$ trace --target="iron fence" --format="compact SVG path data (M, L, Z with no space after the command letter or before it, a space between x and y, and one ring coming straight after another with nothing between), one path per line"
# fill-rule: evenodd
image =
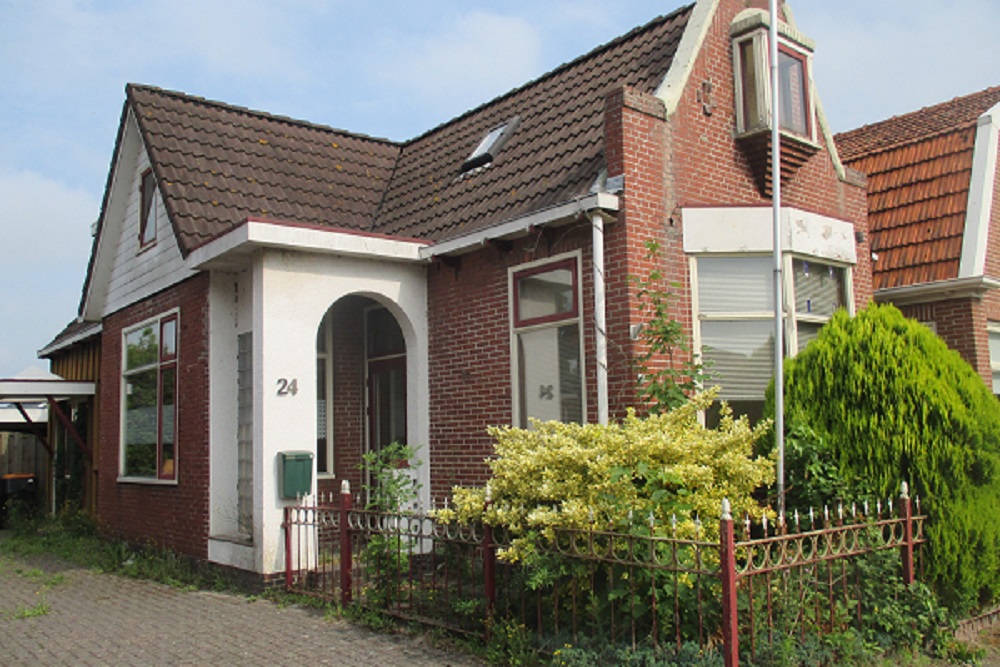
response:
M738 665L740 654L754 658L761 642L774 642L776 634L825 634L864 623L863 610L871 587L864 574L863 556L896 549L904 583L914 581L917 547L925 541L918 501L913 507L905 488L897 502L876 503L792 516L788 521L734 521L724 503L718 539L710 538L696 519L694 535L680 535L676 518L663 527L650 523L625 533L597 528L554 531L534 570L507 561L497 553L510 548L514 537L501 528L442 522L431 513L390 512L356 509L349 489L336 498L322 498L285 509L285 585L291 591L360 606L405 619L487 638L497 622L514 623L532 635L539 649L550 652L568 644L683 646L686 641L721 651L727 667Z

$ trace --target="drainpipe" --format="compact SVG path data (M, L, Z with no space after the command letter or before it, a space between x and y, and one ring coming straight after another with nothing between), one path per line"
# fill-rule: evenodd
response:
M592 210L590 214L592 229L592 246L594 274L594 311L596 354L596 376L598 403L598 423L604 425L609 422L608 377L606 319L606 304L604 248L604 215L598 210Z

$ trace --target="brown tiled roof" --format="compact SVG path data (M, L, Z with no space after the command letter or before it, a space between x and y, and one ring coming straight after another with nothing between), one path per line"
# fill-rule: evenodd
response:
M604 166L602 135L605 94L623 85L653 93L668 70L691 11L688 6L657 19L513 91L403 144L354 134L151 87L129 85L128 102L136 117L168 212L184 254L226 232L249 217L279 219L440 241L474 231L586 194ZM462 175L461 166L488 131L517 116L521 123L490 166Z
M146 86L130 85L127 89L128 101L137 119L169 215L184 254L235 227L249 217L270 218L364 230L369 230L400 151L397 143L341 131Z
M975 138L976 119L1000 101L1000 86L836 135L835 140L844 163L867 174L869 190L868 200L871 249L878 254L878 261L873 263L873 279L875 290L954 278L958 276Z
M377 224L380 232L440 240L472 232L587 193L605 164L603 149L604 96L624 84L652 94L666 75L692 9L688 6L652 21L512 92L406 143ZM462 176L461 165L490 130L517 116L521 122L490 167Z

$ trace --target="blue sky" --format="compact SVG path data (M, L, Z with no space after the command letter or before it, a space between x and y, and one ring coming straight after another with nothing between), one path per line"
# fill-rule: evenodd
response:
M0 0L0 363L0 377L8 377L30 365L47 366L35 353L75 316L90 248L90 227L98 215L127 82L145 83L366 134L401 140L415 136L682 4L676 0L505 0L351 0ZM799 28L817 42L814 78L833 130L844 130L1000 84L1000 64L993 27L1000 24L1000 4L994 0L801 0L790 2Z

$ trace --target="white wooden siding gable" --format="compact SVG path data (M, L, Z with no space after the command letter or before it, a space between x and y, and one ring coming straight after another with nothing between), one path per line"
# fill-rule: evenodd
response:
M140 251L139 234L142 174L151 166L134 118L130 112L128 116L121 150L116 163L111 195L96 252L94 274L88 298L88 315L101 318L142 300L193 275L194 271L186 268L158 189L156 195L156 241Z

